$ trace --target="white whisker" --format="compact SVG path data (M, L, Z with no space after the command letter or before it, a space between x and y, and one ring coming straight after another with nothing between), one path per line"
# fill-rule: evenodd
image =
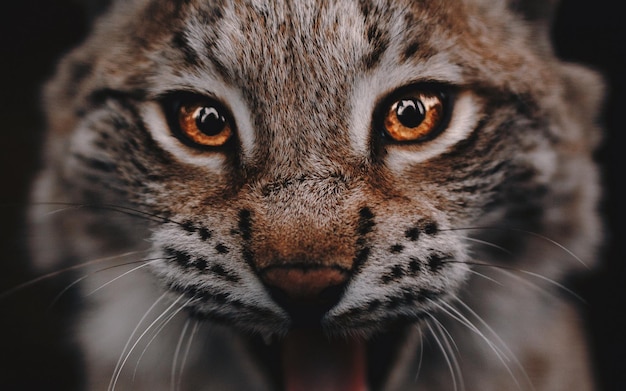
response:
M491 277L487 275L476 271L477 270L469 269L469 271L470 273L480 277L503 287L505 286L505 285Z
M88 278L105 271L138 263L157 261L156 260L142 260L119 264L99 269L87 274L82 276L69 284L60 292L57 294L48 307L49 312L56 304L65 293L78 284ZM86 296L89 296L102 288L112 282L123 276L119 276L112 281L106 284L87 294ZM138 269L146 266L145 264L135 268ZM131 272L136 269L134 269L129 272Z
M510 360L508 356L493 342L477 327L466 317L457 309L450 305L446 303L437 304L439 309L457 321L461 324L469 329L481 338L491 348L502 363L506 365L505 362ZM496 338L501 344L505 346L501 339L496 335Z
M457 372L455 372L455 367L450 356L451 352L448 350L450 345L444 345L440 339L441 338L445 338L445 336L436 333L432 326L431 326L430 322L426 322L426 324L431 333L443 356L447 364L453 384L453 390L456 391L458 390L457 377ZM435 317L429 314L429 316L435 324L439 324ZM448 346L448 349L445 347Z
M505 227L486 227L471 227L455 228L441 229L441 231L451 231L474 230L497 230L517 232L536 237L549 243L557 247L566 253L583 266L590 271L590 267L578 256L566 247L560 243L544 235L535 232L517 228Z
M148 349L161 332L169 323L174 318L195 298L190 298L177 309L167 316L165 319L161 320L156 328L152 333L151 337L142 350L137 359L133 372L132 379L132 383L134 383L139 366L141 361ZM169 308L164 311L166 312L170 310Z
M73 205L71 206L66 206L62 208L58 208L53 210L51 210L42 214L43 217L50 217L63 212L71 210L78 210L83 208L83 206L81 205Z
M479 266L490 267L517 280L537 289L542 292L547 293L548 291L538 285L516 275L515 273L520 273L539 279L564 291L583 303L587 301L576 293L562 284L550 278L544 276L540 274L522 269L505 267L500 265L495 265L479 262L474 263L467 263L474 266Z
M171 369L171 391L176 391L177 387L177 378L178 360L179 356L187 330L191 321L192 320L188 318L185 322L183 327L178 341L176 346Z
M87 209L94 210L107 211L119 213L130 217L139 218L160 223L168 223L181 224L178 222L156 214L121 205L102 203L94 203L90 204L84 203L58 202L35 202L31 205L48 206L55 206L64 207L49 212L43 216L51 215L70 210Z
M55 296L51 302L46 310L48 312L52 311L53 308L58 302L64 294L68 292L71 288L75 286L92 275L94 273L90 273L79 278L69 284ZM104 268L106 269L102 269L100 270L105 270L109 268Z
M433 318L442 338L447 350L450 352L451 360L454 367L455 371L458 381L461 390L465 390L464 382L461 368L458 360L458 356L460 352L455 340L445 326L437 319Z
M115 368L108 388L110 391L114 390L122 369L130 355L138 343L143 337L153 326L160 319L169 311L173 308L178 301L183 297L182 293L174 303L173 303L154 320L135 341L135 343L129 348L131 342L134 336L147 317L157 305L168 293L163 293L152 305L146 312L140 320L128 339L126 344L123 349Z
M520 372L521 372L530 388L534 390L534 387L526 371L516 356L505 342L485 320L468 305L459 298L456 298L456 302L472 315L496 340L496 342L507 352L503 356L507 358L507 361L513 362ZM510 368L503 359L500 360L520 391L522 389L516 377ZM454 309L454 312L466 319L470 324L472 323L455 308L449 304L447 304L450 309ZM499 348L498 351L503 352Z
M414 382L417 383L419 376L420 375L423 363L424 347L424 336L421 327L417 326L415 326L417 329L419 333L420 344L420 348L418 366L414 379Z
M194 324L190 335L188 339L187 343L179 370L178 381L177 380L176 390L180 390L182 383L182 375L191 349L192 343L196 336L199 329L200 323L198 320L194 320Z
M515 273L521 273L544 281L558 288L571 295L583 303L586 303L586 300L576 293L562 284L550 278L537 273L522 269L502 265L476 261L462 261L446 260L445 263L454 264L456 263L471 266L491 268L492 269L497 270L519 281L524 282L528 285L541 291L547 294L547 290L527 280L515 275ZM485 275L476 273L475 274L502 285L502 284Z
M16 292L29 287L38 283L65 273L87 267L96 264L121 259L133 255L144 253L151 250L139 250L101 258L95 259L71 266L42 275L18 285L0 294L0 300L5 298Z
M544 281L550 284L555 286L573 296L577 299L583 303L586 303L586 300L576 293L562 284L554 280L536 273L524 270L518 270L518 272L525 274ZM501 272L515 275L512 271L501 270Z
M513 255L513 253L505 248L491 242L486 241L470 237L464 236L465 237L460 237L468 241L474 242L477 243L490 247L497 249L509 255Z
M161 295L151 306L144 314L135 327L131 333L127 341L117 362L116 366L114 370L114 374L117 372L122 360L122 359L134 336L143 322L156 306L164 299L167 294L167 292Z
M135 271L136 271L157 262L162 260L162 258L155 259L151 259L138 261L143 263L142 264L129 270L118 276L103 284L97 288L86 294L86 296L90 296L120 279Z

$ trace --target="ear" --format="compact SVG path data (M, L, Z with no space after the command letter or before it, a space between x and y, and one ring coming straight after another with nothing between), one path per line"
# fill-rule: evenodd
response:
M544 23L549 25L555 10L560 0L509 0L509 5L510 9L519 14L525 19L532 22Z
M540 38L548 38L542 35L544 34L549 34L550 30L556 10L560 1L558 0L508 0L509 8L534 27L537 33L541 33L542 37Z
M536 41L542 49L551 51L551 31L553 20L560 0L508 0L508 8L512 11L527 23L532 31Z

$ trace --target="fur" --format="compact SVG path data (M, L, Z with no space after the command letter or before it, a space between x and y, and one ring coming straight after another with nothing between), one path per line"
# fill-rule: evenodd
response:
M179 383L185 389L275 389L279 383L262 358L250 352L260 345L275 346L307 317L277 298L269 276L272 268L335 269L347 278L335 303L319 315L319 329L330 338L357 338L395 346L379 357L368 357L372 390L593 390L593 383L575 300L562 285L568 276L593 265L602 231L596 208L599 193L597 174L591 156L600 138L595 122L602 91L601 78L587 69L558 60L547 38L552 4L545 2L474 0L436 1L190 1L137 0L117 2L96 24L88 40L64 58L45 92L48 133L45 165L34 188L32 259L42 269L53 270L69 264L103 259L96 267L142 260L137 264L92 274L80 288L90 302L76 325L86 357L89 389L166 389ZM428 141L404 144L387 141L376 126L377 109L399 90L440 89L452 97L447 128ZM170 97L185 92L217 99L229 112L237 132L230 147L203 151L173 137L165 110ZM171 320L141 354L161 320ZM84 206L51 213L61 205ZM140 347L125 356L136 340Z

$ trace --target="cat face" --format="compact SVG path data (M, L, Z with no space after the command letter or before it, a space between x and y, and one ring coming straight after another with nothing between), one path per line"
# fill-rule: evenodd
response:
M564 225L571 231L559 238L567 242L579 228L572 221L589 217L564 194L585 184L579 180L594 170L586 166L586 154L595 144L587 129L596 93L573 83L572 71L555 60L547 46L534 44L541 28L530 27L504 5L478 1L430 2L273 2L140 1L118 5L111 17L104 19L84 46L66 59L56 82L48 88L49 120L56 139L61 140L55 169L72 202L127 207L152 216L137 223L149 231L151 269L163 288L172 292L192 315L270 338L301 328L315 328L326 334L366 338L428 317L457 296L469 277L470 264L492 259L493 254L477 238L514 242L519 250L513 255L499 253L497 259L515 263L525 256L525 239L488 229L495 226L561 235Z

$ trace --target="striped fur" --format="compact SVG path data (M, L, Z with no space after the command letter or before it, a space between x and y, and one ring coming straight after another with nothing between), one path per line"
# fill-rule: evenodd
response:
M34 262L43 269L54 269L73 260L82 262L142 249L147 266L115 282L121 286L91 297L95 308L81 316L78 327L87 362L90 389L104 389L114 382L119 389L169 389L171 368L179 336L190 336L183 316L175 316L138 362L134 384L128 367L116 381L116 363L133 328L161 292L170 292L158 305L179 309L201 327L186 362L182 387L190 389L275 389L274 375L250 351L261 340L277 342L300 322L264 282L272 269L287 264L306 271L328 268L349 276L336 303L319 315L321 330L332 337L356 337L396 343L387 356L369 358L373 390L479 390L593 390L581 329L571 298L557 288L569 274L582 270L579 258L592 265L601 230L596 211L598 181L591 155L600 137L594 122L602 87L598 77L586 69L559 61L546 38L550 11L548 2L474 0L430 1L258 1L136 0L116 2L82 45L63 59L44 96L49 128L45 164L34 191L34 201L85 206L49 215L40 204L32 209ZM377 127L376 112L389 96L406 87L442 90L450 97L448 126L432 140L407 144L389 142ZM227 147L208 151L188 146L172 136L164 110L169 98L184 92L215 98L229 110L236 127L235 141ZM98 272L83 282L85 294L112 279Z

